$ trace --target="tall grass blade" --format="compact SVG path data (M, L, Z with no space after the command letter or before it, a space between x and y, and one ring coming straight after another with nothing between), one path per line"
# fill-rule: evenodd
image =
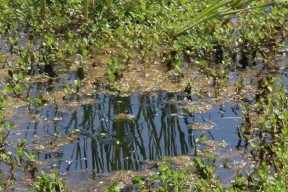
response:
M194 27L206 21L217 18L222 17L226 15L233 14L244 11L268 6L271 6L277 3L283 2L285 1L270 2L255 6L243 8L239 8L240 7L244 5L246 5L254 1L255 0L249 0L241 2L241 0L237 1L233 0L218 0L206 8L192 19L192 21L187 22L183 27L179 27L179 29L174 30L172 37L175 38L180 35L184 33ZM237 7L238 9L233 9Z
M41 0L41 15L42 19L45 19L46 13L46 0Z
M89 0L84 0L84 8L83 13L85 18L88 19L88 13L89 9L88 11L89 4Z

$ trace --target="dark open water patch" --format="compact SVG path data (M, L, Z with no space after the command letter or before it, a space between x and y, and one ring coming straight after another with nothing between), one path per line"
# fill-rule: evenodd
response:
M217 141L225 141L228 145L224 147L220 147L218 151L223 154L230 149L241 148L243 144L239 141L236 130L242 121L241 117L242 112L237 103L231 102L218 106L214 106L209 112L190 114L187 109L189 102L185 96L177 93L156 92L147 94L133 94L129 96L123 96L100 94L94 94L95 104L84 105L65 111L58 111L52 106L45 106L38 110L37 114L28 115L26 108L22 108L21 115L14 116L13 120L17 123L17 127L10 133L9 141L26 138L30 146L30 150L36 154L39 161L44 162L38 171L56 169L74 180L73 175L80 175L86 172L93 179L100 175L119 170L138 170L147 167L147 161L159 161L165 156L189 155L193 158L196 145L194 140L204 134L208 140ZM211 130L193 128L193 125L202 125L211 125ZM206 146L199 144L199 150Z

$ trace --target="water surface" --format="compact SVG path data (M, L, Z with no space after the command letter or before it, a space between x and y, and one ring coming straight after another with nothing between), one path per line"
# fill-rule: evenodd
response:
M48 162L44 169L57 169L61 172L80 172L84 170L94 174L101 174L117 170L137 170L145 166L147 161L155 161L160 160L165 156L176 156L186 154L193 156L195 146L195 139L204 134L209 140L220 141L224 140L228 143L227 147L220 149L223 151L240 146L236 131L236 127L242 122L241 117L242 113L237 104L233 102L226 103L225 105L216 106L207 112L193 114L189 114L187 110L187 105L190 101L185 96L178 93L155 92L147 94L124 96L97 94L93 96L95 103L73 108L67 111L57 111L55 107L51 106L45 106L39 110L37 115L33 117L22 114L14 117L14 122L19 122L18 126L13 132L10 138L12 140L21 137L25 137L30 144L32 149L37 155L37 160ZM210 124L213 128L210 130L198 130L197 127L193 128L195 122ZM61 139L73 135L69 141L61 143ZM130 114L126 120L123 114ZM49 145L54 146L49 149Z

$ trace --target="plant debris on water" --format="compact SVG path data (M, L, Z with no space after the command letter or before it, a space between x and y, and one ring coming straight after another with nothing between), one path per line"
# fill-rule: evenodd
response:
M143 0L139 1L69 0L12 1L0 0L0 191L87 191L91 190L111 191L285 191L288 185L287 151L288 115L287 21L288 4L285 0L269 1L262 0L244 1L240 0L192 1L183 0L161 1Z

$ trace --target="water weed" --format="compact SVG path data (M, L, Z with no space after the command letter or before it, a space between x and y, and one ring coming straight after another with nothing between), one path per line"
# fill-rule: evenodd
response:
M138 2L121 0L115 1L72 0L68 1L52 0L48 1L44 0L39 1L23 0L16 1L0 0L0 64L1 68L0 103L0 159L12 172L17 169L30 173L35 191L65 191L63 182L58 174L38 172L35 162L35 155L25 143L25 139L20 141L13 147L7 147L7 139L14 125L5 114L9 103L24 102L30 114L43 112L47 106L53 105L55 109L53 122L57 120L63 102L70 103L75 99L79 104L93 93L102 91L119 95L137 92L145 92L166 89L185 92L186 109L191 117L198 112L196 105L189 103L195 100L209 102L220 98L225 94L242 101L243 123L237 130L240 142L244 141L252 147L253 168L248 174L240 173L236 176L231 186L223 186L216 173L215 157L209 153L203 156L199 153L201 142L207 138L202 134L198 137L192 134L191 143L195 143L192 162L186 167L178 167L166 162L158 166L155 174L149 178L134 178L137 190L180 191L200 191L285 189L287 177L286 163L287 105L287 93L280 80L274 79L280 69L277 63L277 56L287 48L287 1L243 1L239 0L193 1L182 0L176 1L162 1L142 0ZM250 71L257 73L256 84L250 74L250 81L256 89L255 96L250 103L244 103L246 99L249 86L246 77ZM13 182L18 183L17 179L13 178L13 174L6 176L0 171L1 180L0 189L13 188ZM117 185L112 185L107 191L119 191ZM101 126L106 126L106 116L102 115ZM235 85L232 91L227 91L230 81ZM118 146L126 144L121 140L114 140ZM231 73L242 75L233 80ZM158 112L153 112L155 118ZM224 162L224 167L230 167ZM117 127L122 123L117 122ZM199 87L205 84L205 88Z

